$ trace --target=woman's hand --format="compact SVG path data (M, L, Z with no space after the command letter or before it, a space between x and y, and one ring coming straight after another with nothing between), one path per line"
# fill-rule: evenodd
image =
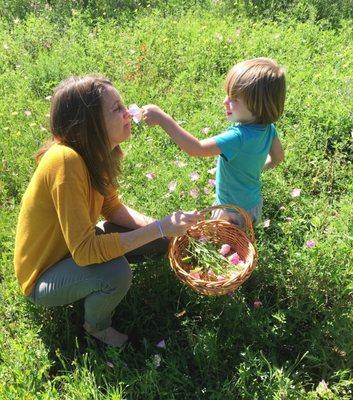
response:
M152 104L149 104L142 107L142 119L147 125L152 126L157 125L161 125L165 119L166 119L170 116L169 115L165 113L162 109L157 106Z
M200 220L204 218L198 211L190 212L177 211L159 221L162 229L163 234L167 237L172 237L184 235L189 228Z

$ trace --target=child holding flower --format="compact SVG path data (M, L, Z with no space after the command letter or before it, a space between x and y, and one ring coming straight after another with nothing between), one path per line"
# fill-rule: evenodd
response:
M155 105L147 105L142 108L142 118L150 126L159 125L183 151L187 152L191 156L206 157L219 155L217 164L216 177L216 204L233 204L243 208L251 215L254 223L260 222L262 208L261 183L261 172L266 169L274 168L284 160L284 152L274 124L283 114L286 88L284 71L274 60L267 58L256 58L241 62L232 67L228 73L225 83L226 96L223 103L228 121L234 123L224 132L211 138L199 140L180 126L172 117ZM213 217L217 219L225 219L242 226L242 218L238 214L228 211L218 211Z

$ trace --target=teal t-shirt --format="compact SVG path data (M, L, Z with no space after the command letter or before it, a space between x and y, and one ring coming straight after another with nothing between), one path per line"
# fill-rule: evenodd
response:
M277 134L274 124L267 125L253 124L241 124L230 127L227 131L214 137L215 141L221 152L217 162L216 179L216 204L234 204L248 210L256 206L261 200L261 173L274 138Z

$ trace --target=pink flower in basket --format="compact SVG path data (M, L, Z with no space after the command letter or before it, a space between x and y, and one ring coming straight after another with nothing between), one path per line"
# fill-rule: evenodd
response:
M225 279L226 278L222 275L218 275L220 276L217 276L217 281L224 281Z
M229 244L223 244L220 249L219 252L221 255L225 256L230 252L231 248Z
M190 275L189 276L195 279L200 279L200 274L197 272L192 272L188 274Z
M237 252L233 253L229 258L229 260L232 264L237 265L239 264L241 260L240 257Z
M208 273L209 278L216 279L217 279L217 277L215 273L210 269L209 268Z

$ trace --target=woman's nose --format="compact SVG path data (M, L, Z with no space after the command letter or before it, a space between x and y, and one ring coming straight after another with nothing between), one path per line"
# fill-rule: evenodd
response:
M132 116L128 109L126 107L124 114L124 118L127 119L131 119L132 117Z

